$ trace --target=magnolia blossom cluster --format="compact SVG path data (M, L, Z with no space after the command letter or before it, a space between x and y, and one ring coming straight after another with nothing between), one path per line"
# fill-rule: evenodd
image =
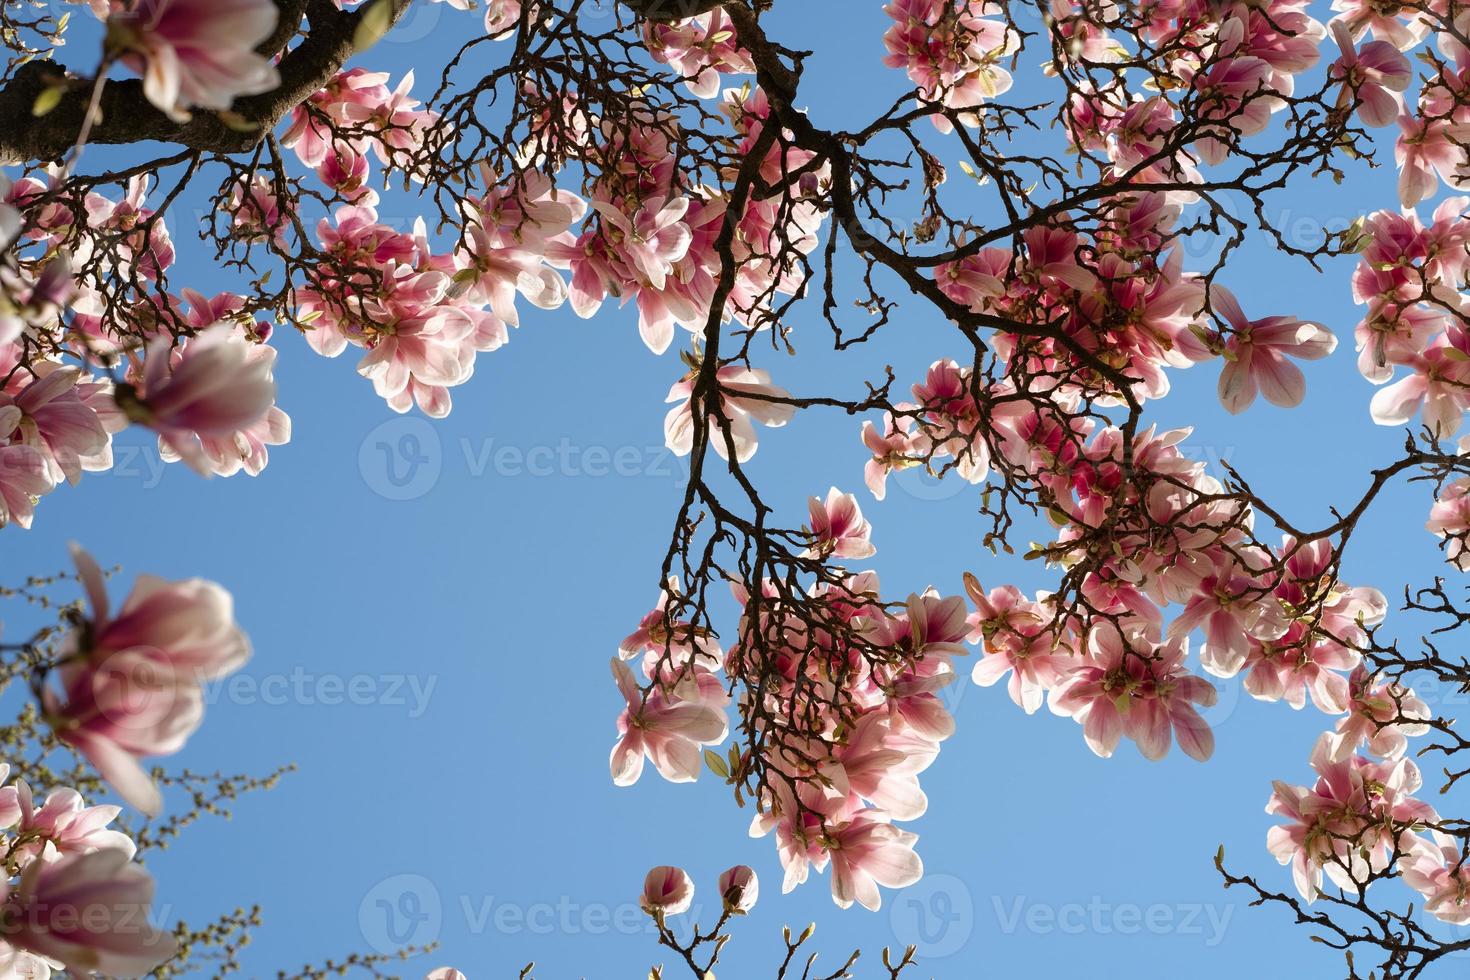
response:
M1147 167L1143 180L1194 180L1198 163L1219 164L1246 138L1262 132L1297 89L1298 77L1323 59L1322 44L1330 35L1337 50L1327 68L1326 85L1336 98L1335 109L1369 127L1389 127L1400 114L1413 73L1406 55L1404 21L1419 21L1416 7L1393 5L1389 13L1365 0L1338 0L1332 6L1341 13L1325 26L1307 13L1311 0L1283 0L1223 6L1199 0L1148 4L1138 41L1151 47L1151 56L1173 93L1139 98L1112 89L1074 95L1072 138L1081 145L1107 151L1121 172L1160 151L1175 128L1188 124L1190 132L1181 149L1163 164ZM1051 11L1071 44L1060 53L1063 64L1086 60L1101 64L1129 58L1128 46L1083 15L1090 7L1068 0L1054 0Z
M59 969L81 977L95 973L115 977L143 977L176 953L176 939L148 922L155 884L147 872L133 861L136 848L129 836L108 827L121 811L117 806L87 806L79 793L69 788L55 789L38 807L30 787L22 779L8 784L9 766L0 765L0 848L4 869L0 887L0 969L8 976L45 980Z
M109 56L140 76L147 99L177 122L188 122L195 108L220 113L230 110L236 98L270 92L282 83L275 61L258 49L277 33L282 9L274 0L66 0L70 3L85 3L107 26L106 46ZM405 89L375 107L381 112L351 119L354 124L374 123L380 131L380 142L374 148L385 162L402 137L385 135L389 131L412 130L422 118L406 95ZM503 34L521 18L520 0L486 0L485 29L491 35ZM331 147L345 157L326 172L356 167L355 147ZM436 0L466 11L476 6L474 0ZM362 0L333 0L338 8L359 6Z
M582 318L594 315L608 298L638 303L640 336L651 351L660 355L673 343L675 325L701 333L712 313L723 256L716 250L729 202L714 188L690 185L679 164L677 123L651 113L605 126L591 157L599 169L590 202L596 218L569 246L556 247L548 257L571 268L570 296L573 308ZM823 216L818 204L829 178L826 166L814 166L810 154L772 144L762 160L758 175L771 190L765 197L753 192L746 201L730 248L736 279L721 312L723 318L753 329L768 325L772 297L796 292L804 278L796 258L814 250ZM763 92L747 89L726 91L721 107L734 129L731 158L741 162L754 152L770 110ZM735 182L734 165L723 176L727 187Z
M737 643L723 653L711 631L676 617L684 603L672 582L660 603L621 647L622 658L642 657L642 687L620 659L613 665L626 701L612 758L613 779L623 786L637 779L645 755L671 781L693 781L701 767L700 749L725 741L728 696L718 671L733 679L767 678L759 702L745 701L739 708L763 744L761 760L708 753L711 767L734 781L757 768L764 772L752 835L775 834L787 892L831 865L833 899L844 908L856 902L874 910L882 903L878 886L902 887L918 879L923 866L912 848L918 837L893 825L922 816L928 805L917 776L932 763L955 724L936 694L954 679L953 657L965 655L966 610L962 599L915 594L896 610L880 602L874 573L839 573L799 603L782 598L772 582L764 583L757 602L741 584L733 592L744 609ZM834 488L825 498L811 498L807 556L821 560L872 556L871 530L854 498ZM835 617L830 629L813 620L820 616ZM844 636L860 640L847 647Z
M715 98L719 93L723 74L753 74L755 69L748 52L740 47L733 24L722 8L718 7L711 11L683 21L664 23L647 20L643 23L644 42L649 52L657 61L667 64L682 75L690 92L702 99Z
M251 654L249 642L234 620L231 594L216 584L198 579L174 582L141 575L119 610L112 612L102 572L90 555L74 546L73 554L90 606L90 615L80 621L66 640L57 672L60 686L43 688L43 713L61 741L86 758L125 801L152 816L162 811L162 796L139 759L177 753L203 721L204 684L223 678L243 665Z
M770 587L764 604L737 593L747 611L740 624L740 639L727 656L727 672L737 676L769 678L758 703L744 705L745 718L763 737L766 778L750 833L761 837L774 832L787 892L830 865L832 898L843 908L856 902L874 911L882 904L878 886L902 888L922 876L922 863L913 848L918 836L894 825L921 817L929 805L918 778L936 759L942 742L954 732L954 721L937 694L955 679L954 658L966 655L964 641L968 633L963 598L912 594L896 611L880 602L877 575L864 571L817 590L811 601L799 604L781 601ZM835 618L830 627L812 620L812 609ZM840 526L841 515L829 510L833 528Z
M693 623L672 618L671 608L681 598L678 580L670 580L654 610L645 615L638 629L620 644L618 656L611 661L615 681L627 704L617 722L619 737L612 751L610 766L614 782L621 786L633 785L642 775L645 759L651 761L661 776L672 782L694 782L702 768L701 748L723 742L729 731L725 710L730 699L718 674L723 653L713 633ZM637 660L641 682L626 662Z
M527 145L525 167L506 179L484 170L485 194L462 199L460 238L452 252L434 252L422 221L407 233L379 221L376 193L366 185L371 155L386 167L404 169L408 154L420 150L437 119L408 95L411 75L390 91L386 75L355 68L341 73L294 111L281 139L344 205L317 225L320 247L329 259L297 294L298 321L315 351L333 357L352 345L366 350L358 368L396 411L417 406L428 415L442 417L451 409L450 389L471 377L476 354L500 347L519 320L516 297L550 310L570 299L578 316L591 317L609 297L638 303L640 332L649 349L662 354L672 343L676 324L698 332L709 318L722 258L715 250L727 202L712 188L691 184L678 167L676 122L653 114L602 126L599 132L557 135L555 143L578 147L595 172L590 201L555 186L539 149ZM827 177L808 155L772 147L760 172L771 192L746 201L735 242L738 277L722 314L751 328L764 324L772 295L795 292L801 281L795 258L814 249L822 216L816 204ZM649 27L646 40L655 57L684 72L701 97L717 95L720 73L752 70L725 15L718 11L687 21ZM236 227L257 240L276 240L289 207L268 183L259 179L234 191ZM733 125L732 160L752 151L769 110L761 92L726 92L724 108ZM491 35L505 34L521 10L491 6ZM731 410L776 425L790 410ZM759 371L746 371L734 384L732 404L740 401L739 385L765 385ZM753 451L755 439L736 423L737 456ZM789 184L805 199L793 207L782 203ZM578 114L544 121L551 129L585 118Z
M175 252L163 218L147 207L147 178L131 178L121 200L93 190L85 197L84 229L77 228L76 216L47 197L48 185L32 177L0 185L6 204L0 205L21 241L0 270L0 377L0 522L30 526L37 501L61 484L112 467L112 437L132 422L154 429L165 461L182 460L204 475L258 474L268 462L268 447L289 441L291 419L275 405L274 349L267 344L272 328L249 314L245 298L228 292L209 298L186 288L177 294L155 291L126 314L146 326L144 337L127 338L115 328L115 312L103 295L113 282L139 280L152 284L175 262ZM107 238L116 244L105 254L96 254L94 243ZM177 340L170 326L193 335Z
M495 350L508 340L507 327L519 325L518 296L548 310L565 302L566 286L543 256L553 245L568 240L568 228L586 212L582 199L555 188L545 176L530 171L521 180L464 200L465 238L456 252L435 252L421 218L409 233L382 224L374 207L348 204L318 223L317 231L324 257L313 283L295 293L308 343L321 355L336 357L351 346L366 350L357 368L394 410L405 412L415 405L431 417L447 416L452 404L449 389L470 379L478 353Z
M1145 95L1125 93L1116 83L1099 90L1084 82L1071 98L1069 137L1078 148L1106 154L1117 177L1127 174L1134 183L1189 183L1199 180L1198 165L1221 163L1241 139L1263 131L1295 86L1295 76L1317 65L1326 28L1307 14L1308 0L1272 0L1267 3L1224 5L1188 0L1147 5L1137 42L1149 45L1161 78L1168 77L1167 92ZM1128 45L1111 36L1088 15L1091 5L1055 0L1051 12L1070 46L1057 53L1063 66L1084 60L1102 64L1129 58ZM1350 97L1357 79L1344 77L1341 87Z
M1045 594L1031 601L1009 586L988 592L969 582L977 613L975 638L984 642L987 656L977 665L975 680L991 685L1009 674L1012 700L1034 712L1049 691L1052 710L1080 721L1093 751L1109 756L1122 735L1132 737L1149 758L1166 753L1172 732L1189 754L1206 759L1214 743L1192 706L1214 703L1214 689L1185 668L1188 635L1201 631L1200 666L1222 679L1242 674L1252 696L1302 706L1308 696L1325 712L1347 710L1347 672L1357 665L1367 626L1382 621L1387 603L1377 589L1344 587L1335 579L1332 548L1324 538L1302 543L1288 537L1272 552L1252 543L1250 509L1222 493L1218 482L1178 449L1189 430L1138 433L1132 445L1132 479L1126 478L1122 431L1054 408L1027 403L981 427L968 373L953 362L937 362L914 392L921 421L918 429L890 418L884 436L869 422L864 429L870 487L879 495L889 471L930 463L940 452L960 461L956 469L978 483L986 478L993 451L1001 465L1023 473L1042 489L1058 534L1053 554L1068 565L1086 561L1079 588L1095 620L1064 617ZM1179 607L1166 629L1164 609Z
M1356 329L1359 369L1366 379L1384 386L1372 399L1371 415L1381 425L1405 425L1422 413L1422 424L1443 440L1455 435L1470 404L1470 340L1459 317L1466 304L1458 289L1470 268L1470 223L1465 214L1470 198L1452 197L1438 205L1427 227L1412 208L1400 213L1381 211L1366 217L1361 227L1362 254L1353 278L1354 299L1368 310ZM1400 369L1407 372L1394 380Z
M979 107L1011 89L1013 78L1003 65L1020 47L1020 33L1003 18L1002 6L982 0L962 0L958 5L945 0L894 0L883 9L895 22L884 35L887 66L904 69L919 91L920 103L934 105L956 112L966 126L980 126ZM937 113L931 117L940 132L953 130L948 117Z
M1367 216L1359 227L1361 257L1353 278L1354 297L1368 311L1356 329L1359 371L1380 387L1369 406L1373 420L1382 425L1421 424L1436 440L1448 441L1459 433L1470 404L1470 336L1463 321L1470 310L1460 289L1470 274L1470 197L1456 196L1440 202L1427 225L1411 206L1398 213L1383 210ZM1443 540L1447 559L1462 570L1470 570L1465 544L1470 528L1470 480L1456 478L1441 486L1426 527ZM1462 437L1457 443L1460 453L1470 448L1470 439Z
M570 229L588 213L582 198L554 187L551 178L532 168L507 181L484 168L484 195L462 195L460 239L452 249L435 250L421 217L408 232L388 225L378 218L378 194L367 185L374 156L383 167L415 174L411 155L421 149L438 119L409 94L414 80L411 72L390 90L387 75L356 68L341 72L294 110L281 139L343 205L317 223L318 246L324 257L309 282L294 293L298 322L313 350L333 358L351 346L364 350L357 369L395 411L406 412L415 406L432 417L445 417L453 407L450 389L470 379L478 354L498 348L508 340L508 327L519 326L518 296L545 310L564 304L568 288L553 267L567 265L550 256L571 243ZM275 236L287 207L270 187L256 184L236 190L236 224L263 239Z
M1021 252L985 246L936 270L937 284L948 297L974 311L1022 323L1056 325L1065 338L1037 338L1001 331L995 343L1011 370L1042 378L1029 389L1069 407L1084 395L1103 405L1123 403L1106 370L1133 378L1128 392L1138 401L1161 398L1169 392L1168 368L1186 368L1218 355L1226 361L1219 380L1219 400L1232 413L1242 412L1261 394L1278 406L1293 407L1304 398L1305 378L1292 359L1320 359L1333 351L1337 341L1323 326L1288 316L1248 317L1230 290L1218 285L1208 290L1200 278L1184 270L1182 249L1170 243L1182 208L1177 195L1150 191L1116 198L1099 227L1084 233L1062 216L1054 224L1027 229ZM938 378L932 373L926 388L914 390L921 409L933 405L954 418L974 404L965 378L953 372ZM959 420L961 430L938 441L948 451L972 442L977 417ZM976 455L961 461L967 476L983 475L984 459ZM993 394L1012 394L1003 383ZM1209 320L1209 310L1220 320L1218 328Z
M1319 777L1310 788L1277 781L1266 811L1286 820L1269 831L1267 846L1282 865L1290 865L1297 890L1309 904L1322 893L1324 878L1351 896L1359 893L1375 879L1397 871L1404 883L1424 896L1426 910L1443 921L1461 925L1470 921L1470 867L1466 867L1463 842L1440 829L1440 819L1432 807L1414 796L1423 783L1419 768L1406 756L1408 738L1428 732L1429 708L1410 690L1359 668L1352 676L1350 710L1333 731L1323 734L1312 751L1311 764Z
M411 171L406 152L419 148L437 118L409 94L414 84L414 72L408 72L393 89L388 88L389 74L354 68L341 72L292 111L280 143L293 150L301 162L312 169L326 187L351 203L372 206L378 202L377 193L367 186L371 156L383 166Z

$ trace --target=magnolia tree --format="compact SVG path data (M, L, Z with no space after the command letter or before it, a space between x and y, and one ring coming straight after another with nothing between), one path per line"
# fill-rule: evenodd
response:
M297 331L318 355L352 355L357 371L394 410L446 416L456 387L535 310L636 304L641 343L670 366L665 440L691 470L661 565L647 573L660 598L611 659L620 700L610 778L625 787L646 774L687 783L708 767L778 849L786 892L826 873L835 903L870 907L923 875L911 822L928 807L919 779L955 727L938 693L952 683L1004 684L1017 709L1071 718L1089 751L1110 757L1126 737L1150 760L1177 750L1206 763L1215 737L1199 711L1234 682L1255 698L1321 711L1321 740L1278 762L1267 851L1291 873L1218 868L1226 884L1284 911L1344 958L1350 977L1416 978L1470 942L1443 939L1414 912L1470 923L1470 823L1429 803L1415 757L1433 755L1447 785L1470 773L1470 735L1415 696L1414 685L1470 689L1470 661L1446 648L1470 622L1458 574L1470 570L1470 447L1456 440L1470 395L1470 198L1448 195L1470 182L1470 7L1455 0L1238 0L891 0L883 45L909 92L840 131L802 108L805 52L770 28L772 0L450 0L437 29L468 39L438 78L373 72L368 49L421 0L3 0L0 31L9 54L0 95L0 379L0 522L28 529L63 486L111 466L111 437L131 424L155 430L163 457L216 477L258 476L292 432L272 378L278 332ZM221 586L141 577L119 605L93 559L74 553L84 598L31 640L8 647L4 681L28 683L35 701L3 735L17 778L0 790L5 852L4 956L11 974L178 972L200 944L233 953L254 912L168 935L143 924L153 884L133 855L259 780L148 770L139 760L176 753L202 722L202 685L240 667L251 651ZM1301 361L1333 356L1340 339L1324 325L1236 298L1238 258L1252 250L1310 264L1354 254L1357 368L1379 388L1362 413L1406 433L1400 456L1365 462L1367 491L1334 504L1328 524L1300 524L1228 466L1218 479L1149 420L1151 404L1205 372L1228 411L1302 403ZM798 439L808 411L851 415L850 467L835 482L881 499L889 475L912 467L970 483L987 533L962 594L881 590L859 495L836 488L813 497L805 526L782 526L747 467L761 438ZM830 390L790 392L773 373L805 324L841 352L893 331L924 309L951 326L951 342L922 377L829 375ZM1339 573L1355 534L1393 483L1412 482L1448 565L1411 582L1345 582ZM1271 219L1268 194L1334 178L1364 160L1398 169L1398 199L1364 203L1361 219L1306 246ZM693 884L679 868L653 869L642 898L674 967L704 978L758 889L749 868L732 868L716 885L724 911L712 930L680 939L665 920L688 910ZM175 277L176 235L197 235L239 285L211 297ZM155 832L107 829L164 808L160 785L192 792L194 809ZM1018 550L1052 571L1053 587L1034 596L997 582ZM422 216L406 228L380 220L378 186L416 194ZM169 227L164 216L186 190L213 200L200 228ZM1426 637L1393 634L1387 594L1438 622ZM810 931L787 943L779 976L801 970ZM19 594L44 604L68 582L34 579ZM1217 245L1192 263L1184 244L1199 235ZM83 804L109 787L130 809ZM914 962L912 949L882 962L895 978ZM79 927L55 910L104 909ZM1050 529L1039 544L1016 540L1032 524ZM38 808L30 785L57 786Z

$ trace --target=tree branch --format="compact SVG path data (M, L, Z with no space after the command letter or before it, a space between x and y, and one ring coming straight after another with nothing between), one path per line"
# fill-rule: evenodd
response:
M283 56L279 65L282 84L269 93L238 99L231 111L255 126L245 132L227 125L215 114L200 111L186 123L176 123L146 100L140 80L108 81L101 96L101 118L89 137L89 143L118 145L157 140L207 152L236 153L251 150L292 110L329 81L357 51L356 34L371 3L351 12L339 10L330 0L309 0L304 4L311 26L298 45ZM36 118L32 110L42 92L66 77L65 66L50 60L39 60L20 66L11 82L0 92L0 166L59 159L73 144L85 118L90 86L74 88L50 113ZM389 24L396 24L414 0L381 0L389 5ZM283 2L283 17L301 9L299 4Z
M648 20L660 22L671 22L689 18L705 13L724 4L727 0L621 0L624 4L640 16Z

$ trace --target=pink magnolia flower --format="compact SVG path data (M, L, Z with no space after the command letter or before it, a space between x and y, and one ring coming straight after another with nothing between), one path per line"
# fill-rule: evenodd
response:
M406 412L409 406L400 397L414 383L444 388L460 385L471 376L474 365L474 345L464 343L475 332L476 322L465 310L445 305L420 305L410 298L391 297L385 300L369 300L362 305L365 315L382 328L369 344L369 349L357 365L358 373L372 382L375 392L397 410Z
M1329 78L1344 87L1338 105L1348 107L1356 103L1359 116L1367 126L1386 126L1394 122L1400 111L1402 95L1412 81L1412 70L1406 57L1393 45L1385 41L1371 41L1358 50L1346 24L1340 18L1329 24L1342 55L1329 67Z
M804 553L809 557L862 559L872 556L876 550L870 540L871 526L864 518L855 496L831 487L825 501L816 497L809 498L810 530L814 544Z
M1407 759L1378 763L1356 755L1341 760L1334 741L1340 737L1327 732L1317 741L1310 760L1319 777L1312 788L1276 782L1265 812L1285 817L1289 822L1272 827L1267 836L1267 847L1282 865L1291 865L1294 883L1308 904L1316 900L1324 874L1344 892L1357 893L1369 876L1385 870L1396 847L1407 852L1414 838L1408 827L1437 819L1432 808L1412 796L1423 783L1418 767Z
M61 963L17 949L0 940L0 976L15 978L15 980L50 980L54 972L64 968Z
M497 38L508 36L519 23L522 10L522 0L486 0L485 28L490 37ZM447 0L452 4L457 6L469 0Z
M1273 638L1251 637L1244 667L1247 671L1244 686L1253 697L1268 701L1284 700L1294 708L1303 708L1308 695L1319 709L1332 715L1348 711L1350 690L1346 673L1359 665L1367 639L1366 628L1381 623L1387 611L1387 601L1379 591L1370 587L1348 587L1333 574L1333 549L1326 539L1316 539L1304 545L1285 535L1280 551L1286 570L1274 588L1274 596L1291 615L1287 631Z
M846 742L836 748L833 754L840 771L827 771L850 793L877 806L893 819L908 821L922 816L927 811L927 798L919 786L918 773L929 764L937 753L937 746L925 739L919 739L898 729L882 713L874 712L863 716Z
M977 111L985 102L1010 90L1014 80L1000 62L1019 47L1020 40L1003 19L990 19L1000 8L982 0L966 0L956 6L944 0L892 0L884 9L895 22L883 37L888 53L883 62L891 67L904 68L926 102L937 103L961 113L960 118L968 125L978 125ZM949 131L949 121L937 114L932 118L940 131Z
M1234 295L1224 288L1216 285L1212 293L1212 304L1233 328L1225 354L1227 362L1220 375L1219 395L1222 405L1234 415L1249 407L1259 391L1273 404L1283 407L1293 407L1301 403L1305 393L1305 380L1299 368L1288 361L1288 357L1316 360L1331 354L1337 343L1336 338L1323 326L1289 317L1275 316L1257 320L1248 320Z
M332 123L346 127L348 107L357 105L370 108L381 104L391 97L386 84L390 75L357 67L339 73L307 100L307 104L293 108L287 129L281 136L282 145L294 150L300 160L313 169L322 163L331 147L334 137L331 127L316 114L324 115Z
M102 417L86 400L91 386L83 387L81 368L51 363L36 366L37 376L16 393L13 403L22 413L17 425L18 440L35 448L51 462L53 480L58 483L64 479L76 484L84 469L98 469L94 462L107 457L112 435ZM12 401L7 396L0 394L0 405Z
M456 295L469 302L488 303L495 316L510 326L519 326L519 314L515 304L516 294L521 295L540 309L556 309L567 300L566 284L553 269L546 266L540 251L545 246L534 241L514 240L494 227L476 223L466 229L465 241L454 257L458 271L454 277L455 287L464 291Z
M132 864L129 852L106 847L86 854L66 856L55 862L34 861L4 899L5 941L15 948L61 963L74 975L102 974L117 977L142 977L175 955L178 946L173 936L152 926L147 919L154 892L153 878L140 866Z
M145 205L152 178L145 172L130 179L123 200L115 201L95 192L87 194L85 201L88 225L93 228L119 234L121 239L117 250L122 261L118 265L118 273L127 276L134 270L150 280L155 280L174 263L176 254L166 223L154 210ZM83 242L89 252L91 245Z
M248 183L242 178L233 185L228 209L232 216L232 230L248 241L271 241L282 246L289 226L288 215L294 205L289 196L283 199L277 195L274 183L263 174L255 174Z
M202 720L203 706L201 684L224 676L239 668L250 656L249 641L234 622L231 595L216 584L197 579L170 583L151 576L140 576L116 616L111 615L102 572L90 555L73 545L72 553L92 611L91 619L79 626L68 639L68 654L60 667L64 698L47 688L45 711L58 736L87 758L128 803L154 815L162 806L157 789L137 761L138 756L176 753Z
M1454 435L1460 427L1465 413L1470 406L1470 335L1452 322L1446 331L1409 361L1411 374L1377 392L1370 403L1370 412L1375 422L1381 425L1405 425L1422 409L1424 425L1441 438Z
M226 111L237 96L264 93L280 85L279 74L270 60L254 50L275 32L280 11L274 0L139 0L128 10L114 13L108 23L110 44L123 62L143 76L144 93L152 103L178 122L189 120L189 106Z
M1360 39L1370 31L1375 39L1390 44L1400 51L1408 51L1424 41L1431 28L1428 18L1412 5L1374 0L1334 0L1331 8L1340 14L1333 22L1334 26L1341 23L1348 31L1353 39Z
M1049 705L1053 713L1071 717L1083 725L1084 739L1097 756L1110 757L1124 734L1133 739L1146 759L1161 760L1176 737L1183 752L1200 761L1208 760L1213 751L1215 738L1193 705L1211 706L1217 700L1216 690L1206 681L1187 672L1183 665L1188 647L1184 637L1158 647L1149 641L1143 628L1126 625L1127 641L1118 626L1102 625L1094 628L1088 639L1089 660L1074 669L1052 692Z
M430 971L425 977L425 980L468 980L467 975L452 967L440 967Z
M682 76L689 91L700 98L713 98L719 94L722 80L721 73L740 74L754 74L755 68L748 52L740 47L732 21L722 8L716 7L713 11L673 23L660 23L645 19L643 26L644 43L655 60L669 65Z
M644 910L655 915L678 915L688 910L692 902L694 887L692 880L683 869L671 866L659 866L650 870L645 879L641 905Z
M919 880L923 873L922 861L913 850L918 835L896 828L881 811L866 809L855 813L850 820L827 829L825 836L832 866L832 894L837 906L848 909L855 901L872 912L882 907L879 885L891 888L903 888Z
M592 205L602 219L604 239L615 250L641 290L664 291L675 264L685 257L692 242L692 230L683 220L690 207L690 199L683 196L647 201L631 217L608 201L593 198ZM652 353L663 354L673 340L673 320L640 315L640 333Z
M628 666L615 657L612 662L613 675L627 705L618 720L619 738L611 751L610 766L615 786L631 786L641 776L645 758L650 759L661 775L671 782L693 782L701 770L701 746L722 743L729 730L724 708L728 698L723 685L711 674L692 664L684 676L690 683L676 683L668 692L657 682L645 698Z
M128 386L119 386L118 401L129 417L158 431L162 447L183 459L204 476L212 472L203 438L231 440L265 420L274 406L276 387L271 375L275 352L247 343L229 322L220 322L189 339L181 348L171 348L172 338L164 335L150 345L144 366L141 390Z
M55 488L56 484L48 457L34 447L22 444L0 446L0 528L13 522L26 529L32 525L35 501ZM0 429L15 430L22 418L21 410L14 406L0 407Z
M1470 519L1470 479L1463 478L1447 484L1432 507L1426 529L1443 538L1446 560L1463 571L1470 571Z
M415 71L409 70L391 92L385 87L374 87L367 90L371 97L346 101L341 108L342 118L349 126L366 132L367 136L361 141L384 166L397 166L416 179L422 179L422 174L413 170L411 160L405 155L420 148L430 130L438 120L437 114L421 107L421 102L409 95L415 80Z
M1401 204L1407 209L1434 195L1441 180L1452 187L1462 188L1470 181L1470 165L1467 161L1464 147L1470 142L1470 125L1446 119L1427 119L1407 113L1397 116L1401 132L1396 144L1396 161L1400 170L1399 189Z
M136 850L134 842L127 835L107 827L121 812L121 808L114 805L86 806L80 794L73 789L64 787L52 791L40 808L35 808L31 790L25 781L16 784L17 798L21 813L17 829L22 838L32 838L13 851L27 861L33 857L54 861L71 854L84 854L105 848L120 849L131 858Z
M710 630L687 621L671 617L670 607L679 608L687 601L683 598L681 585L677 576L671 576L665 588L661 590L658 604L643 617L637 629L619 644L619 656L626 661L641 655L653 658L655 663L668 652L674 666L697 662L715 666L723 660L723 654L719 642Z
M1075 663L1074 657L1054 631L1045 627L1050 620L1039 604L1030 602L1014 586L1002 586L987 593L973 575L967 572L964 579L967 592L977 611L969 618L972 642L982 642L986 655L975 664L972 675L974 682L982 686L992 686L1009 673L1008 693L1015 704L1031 715L1041 707L1047 691L1057 686Z
M1364 666L1359 665L1348 679L1349 687L1348 714L1337 723L1336 762L1356 752L1360 745L1366 745L1369 751L1387 760L1399 759L1407 752L1408 737L1423 735L1430 729L1426 723L1431 717L1428 707L1413 691L1385 678L1370 675Z
M1224 678L1234 677L1245 663L1251 649L1251 640L1276 640L1285 634L1290 624L1280 605L1268 587L1246 573L1229 558L1230 563L1215 570L1201 581L1197 591L1168 627L1169 638L1183 637L1198 628L1204 629L1205 643L1201 653L1201 664L1211 673Z
M258 421L227 434L199 434L199 443L207 469L216 476L231 477L242 470L251 476L258 476L269 463L269 446L289 444L291 436L291 418L274 403ZM209 300L191 290L185 289L183 295L190 303L189 322L197 328L207 330L214 323L227 317L238 318L239 297L226 293ZM263 343L271 335L271 325L261 322L247 323L235 327L237 337L248 341L246 364L262 364L272 373L277 354L276 349ZM160 438L160 455L167 462L177 461L183 457L172 445Z
M881 435L871 421L864 421L862 429L862 440L873 456L865 465L864 476L866 486L877 500L885 499L887 478L890 472L920 465L919 447L923 439L912 434L913 420L906 416L901 418L890 415L885 418L883 431Z
M1276 74L1270 63L1260 58L1237 56L1216 62L1205 71L1194 76L1190 82L1197 91L1197 112L1201 120L1217 121L1217 125L1202 129L1204 135L1194 144L1200 155L1209 164L1219 164L1226 158L1239 136L1249 136L1261 132L1268 125L1272 112L1282 104L1272 93L1271 84Z
M1412 364L1429 345L1432 337L1444 330L1446 324L1443 314L1423 306L1403 306L1395 300L1375 297L1368 300L1369 312L1355 330L1358 352L1358 367L1361 374L1375 384L1382 384L1392 379L1395 366Z
M729 459L732 443L736 461L742 463L752 458L759 446L752 419L769 427L783 427L795 414L795 406L771 400L789 398L789 392L770 383L769 375L762 370L730 365L718 369L716 375L723 420L710 411L708 443L722 459ZM667 447L677 455L684 456L692 452L694 436L692 398L699 372L697 368L670 389L666 402L678 404L667 413L664 427Z
M733 914L742 915L747 914L756 904L759 892L759 882L756 874L749 866L739 865L728 869L719 876L718 888L723 900L725 910Z
M1438 831L1432 831L1433 844L1420 838L1410 856L1400 862L1400 873L1405 884L1421 894L1425 900L1425 910L1442 921L1457 925L1470 924L1470 864L1457 839Z
M1329 714L1340 714L1348 709L1349 684L1344 672L1354 669L1361 662L1361 655L1354 650L1309 634L1307 625L1299 621L1293 623L1284 635L1274 640L1250 640L1251 648L1245 662L1245 689L1255 698L1266 701L1284 700L1295 709L1303 708L1308 697L1318 709Z
M366 185L370 175L368 160L364 154L350 142L338 140L332 143L330 150L316 169L317 178L331 191L350 203L371 206L375 206L378 201L378 193Z

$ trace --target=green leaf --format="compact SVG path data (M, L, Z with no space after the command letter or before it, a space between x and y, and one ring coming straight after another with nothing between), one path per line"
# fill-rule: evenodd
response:
M361 11L359 24L354 35L353 44L357 51L365 51L379 42L392 26L392 0L375 0L372 4Z
M47 115L59 105L65 93L64 87L59 86L52 86L43 90L37 97L32 108L32 116L39 117Z
M711 771L722 778L728 779L729 775L729 770L722 756L711 750L705 750L704 755L706 763Z

